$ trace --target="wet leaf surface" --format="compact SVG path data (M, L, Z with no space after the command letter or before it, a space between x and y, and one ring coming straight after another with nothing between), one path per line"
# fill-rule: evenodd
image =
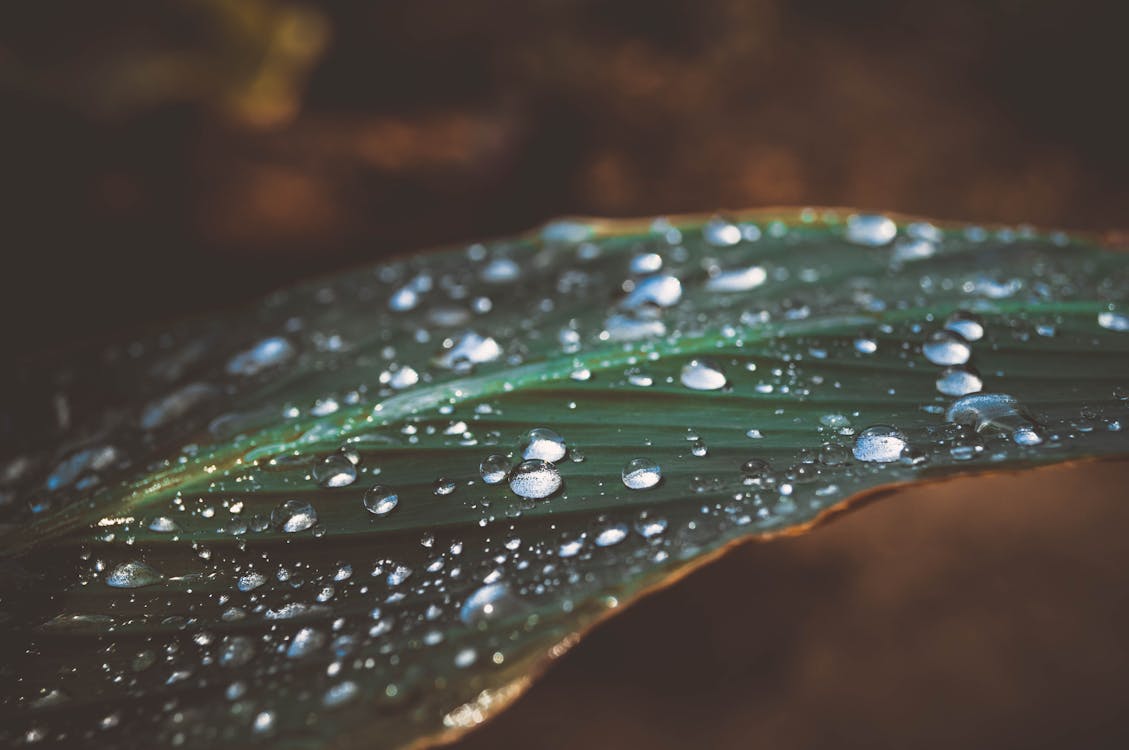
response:
M853 495L890 484L1126 452L1129 396L1129 260L1088 240L1025 229L950 227L833 210L667 222L557 222L527 236L406 258L278 293L247 312L185 322L117 346L95 348L21 370L6 422L3 479L5 644L4 738L46 744L240 746L257 740L274 747L393 747L475 725L515 694L531 671L606 613L737 539L800 530Z

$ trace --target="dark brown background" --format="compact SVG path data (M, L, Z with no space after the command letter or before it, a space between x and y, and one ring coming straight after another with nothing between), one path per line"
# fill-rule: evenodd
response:
M1129 152L1124 3L958 0L945 2L725 0L624 2L536 0L280 3L263 0L99 3L47 0L4 4L0 12L0 176L4 222L0 304L4 346L14 355L54 349L173 316L242 303L286 282L415 248L515 231L564 213L633 215L784 204L842 204L963 219L1102 229L1129 226ZM823 748L828 747L1125 747L1129 738L1129 618L1124 469L1083 467L1025 480L957 484L881 502L808 537L746 548L600 629L514 709L463 747Z
M685 1L493 0L282 2L210 0L91 2L5 3L0 13L0 187L4 187L4 269L0 276L0 318L8 350L35 351L175 314L239 303L294 279L378 258L387 253L520 230L559 214L637 215L783 204L844 204L961 219L1097 228L1124 227L1129 197L1129 112L1125 102L1125 4L1004 0L949 0L945 2L724 0Z

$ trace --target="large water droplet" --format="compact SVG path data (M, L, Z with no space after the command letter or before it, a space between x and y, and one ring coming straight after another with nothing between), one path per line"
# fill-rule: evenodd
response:
M510 489L519 496L529 499L542 499L550 496L560 489L562 482L561 475L554 465L546 461L538 459L525 460L513 471L509 483Z
M708 360L702 359L693 359L682 367L680 378L683 385L694 390L717 390L723 388L727 383L726 377L720 367Z
M876 425L864 429L856 436L853 451L855 458L861 461L884 463L896 461L901 457L908 444L906 436L894 427L883 425Z
M936 381L936 389L944 395L956 397L978 392L982 389L983 385L982 379L974 369L964 366L948 367L939 375Z
M565 456L567 449L564 439L556 432L548 428L538 427L530 430L524 437L519 447L519 452L524 459L538 459L554 463L558 462Z
M281 503L271 512L271 525L275 528L286 533L300 532L309 528L315 524L318 519L316 511L308 501L293 499Z
M351 485L357 477L357 468L350 459L343 454L337 453L322 458L315 466L313 472L314 477L320 486L327 488L337 488Z
M936 365L946 366L961 365L967 362L971 355L971 348L967 341L959 334L949 330L942 329L932 333L923 346L923 353L927 360Z
M116 588L137 588L154 584L163 580L163 576L149 565L138 561L131 561L118 564L105 578L107 585Z
M487 485L494 485L502 483L508 475L511 468L511 462L506 456L499 454L491 454L482 460L480 464L480 473L483 480Z
M978 432L997 432L1012 434L1021 429L1025 429L1025 434L1018 439L1025 444L1035 444L1042 441L1035 421L1014 396L1006 394L979 393L962 397L953 403L946 412L946 420L953 423L971 426ZM1031 440L1032 437L1038 437L1038 440Z
M396 508L398 504L398 492L384 485L377 484L366 491L363 497L363 505L370 513L380 516L386 515Z
M848 217L846 229L846 239L853 244L875 247L887 245L895 239L897 232L897 227L894 221L885 216L872 214L853 214Z
M662 473L660 465L651 459L643 457L637 457L627 462L622 471L621 475L624 485L630 489L637 490L649 489L659 484L662 478Z

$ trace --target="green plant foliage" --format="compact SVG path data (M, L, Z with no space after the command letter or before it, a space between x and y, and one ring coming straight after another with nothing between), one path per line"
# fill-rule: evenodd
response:
M9 429L22 447L0 467L5 528L0 579L4 634L3 740L103 747L397 747L472 726L513 696L530 674L598 618L735 540L799 530L858 493L897 483L1129 451L1129 258L1082 239L1027 230L950 227L843 211L809 212L630 223L557 222L532 235L409 257L280 292L247 312L181 324L118 346L97 348L26 371L27 393L43 393L51 411L13 403Z

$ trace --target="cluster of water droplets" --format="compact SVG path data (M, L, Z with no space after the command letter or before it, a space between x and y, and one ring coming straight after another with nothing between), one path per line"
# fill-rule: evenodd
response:
M948 229L876 215L809 211L792 221L717 218L682 229L659 219L641 234L604 241L584 222L553 223L537 239L472 245L431 261L396 262L268 300L253 321L122 347L99 360L137 370L138 403L76 430L70 400L50 404L56 429L74 435L54 454L17 456L0 468L0 508L35 519L65 506L93 508L56 582L67 595L13 613L36 639L12 673L20 676L11 704L29 718L4 739L125 742L122 727L144 726L158 745L237 743L380 715L457 728L480 721L495 698L493 676L529 653L541 653L658 574L743 534L773 532L814 518L856 492L952 465L1064 454L1119 432L1129 396L1123 374L1074 372L1074 381L1041 382L1023 347L1050 339L1082 350L1129 330L1119 278L1092 278L1055 260L1062 238L1018 230ZM62 633L83 634L97 652L60 675L38 672L35 657ZM1004 304L1079 298L1084 293L1107 301L1097 312L1011 315ZM100 690L114 698L112 711L62 713L71 697ZM99 494L140 470L154 475L121 503ZM127 698L163 692L169 696L154 716ZM1055 388L1087 406L1053 412ZM976 249L989 244L1008 259L1000 262Z

